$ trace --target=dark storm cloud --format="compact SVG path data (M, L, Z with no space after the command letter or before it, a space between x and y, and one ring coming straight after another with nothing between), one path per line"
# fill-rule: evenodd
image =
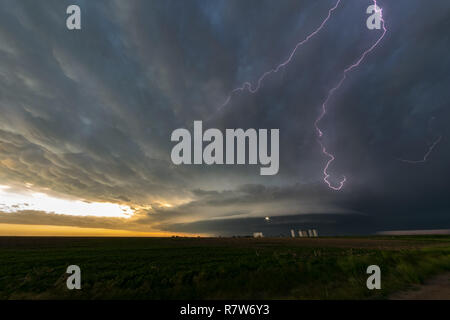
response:
M295 44L318 26L335 1L207 0L173 1L5 1L0 14L0 184L19 186L29 182L38 190L71 195L94 201L126 202L132 205L153 205L153 210L139 213L134 222L142 226L148 224L169 231L213 232L227 234L268 227L260 216L285 216L298 222L314 217L314 223L334 217L329 232L355 231L368 232L392 228L450 227L448 212L450 205L446 192L449 173L448 122L450 118L450 75L449 38L450 4L440 1L380 1L388 29L386 37L358 69L351 73L341 89L330 101L330 111L320 124L325 133L324 141L337 158L330 168L334 183L344 174L349 181L342 192L331 191L322 183L322 170L326 160L318 147L313 124L328 90L338 82L342 71L376 40L381 31L368 31L365 11L371 1L343 0L325 28L296 54L289 67L268 78L258 94L235 94L227 107L217 111L231 90L246 81L255 82L261 74L285 59ZM170 160L170 134L175 128L192 126L192 120L205 120L204 127L233 128L280 128L280 170L277 176L261 177L256 167L175 167ZM74 2L82 7L82 31L68 32L65 27L65 8ZM398 158L420 160L437 136L443 136L426 163L414 165L401 162ZM184 203L171 208L157 207L157 201ZM41 219L30 214L21 218L22 223ZM276 234L291 222L285 224L271 225ZM365 229L362 219L372 225Z
M199 221L192 223L184 223L174 224L169 228L176 232L192 232L193 229L196 232L207 232L218 235L229 236L240 235L251 236L253 232L263 232L264 236L275 237L280 236L291 237L290 230L295 230L296 234L300 230L305 231L311 229L319 230L319 236L340 235L359 235L376 232L378 226L374 224L373 218L369 216L350 214L341 215L329 214L322 214L318 215L308 215L282 216L272 217L270 221L266 221L261 218L250 218L238 219L216 220L212 221L208 220Z
M357 213L345 202L345 198L341 198L334 194L324 192L323 185L310 185L306 186L298 184L297 185L281 187L277 186L271 187L260 185L243 185L233 190L215 191L193 190L195 200L174 208L156 208L148 213L147 217L140 218L141 223L149 222L156 224L165 229L170 229L171 224L182 221L186 223L205 219L212 220L219 220L231 218L242 218L278 215L313 214L330 213L338 214L349 213Z

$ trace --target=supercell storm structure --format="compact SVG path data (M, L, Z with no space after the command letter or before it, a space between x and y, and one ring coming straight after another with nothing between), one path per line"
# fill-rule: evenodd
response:
M374 7L380 17L382 29L382 32L380 36L372 46L361 54L357 60L343 71L341 79L328 93L326 98L321 107L321 111L318 117L314 123L322 153L328 158L323 170L323 180L330 189L338 191L342 189L346 181L346 177L344 175L337 184L334 184L328 179L332 176L328 173L329 166L336 160L335 155L328 151L322 140L325 134L319 126L320 121L326 116L327 112L328 102L332 97L340 88L347 78L348 73L358 68L368 54L372 52L378 45L384 37L387 32L384 20L382 16L382 9L378 8L377 4L377 0L373 0ZM260 89L264 80L269 76L278 72L289 65L298 49L305 44L322 30L329 20L333 12L337 9L341 2L341 0L337 0L334 6L330 8L327 15L316 29L300 42L298 42L286 60L281 63L274 68L265 72L260 76L255 84L248 82L241 84L243 85L232 90L223 104L218 108L217 112L229 104L233 95L239 92L241 93L247 91L252 94L257 93Z

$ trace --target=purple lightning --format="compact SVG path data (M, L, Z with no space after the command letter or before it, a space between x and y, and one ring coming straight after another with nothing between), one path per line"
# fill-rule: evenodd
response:
M272 74L279 72L283 68L287 66L292 60L299 47L300 47L306 43L313 37L322 30L330 18L332 14L340 4L341 0L337 0L335 4L328 12L328 14L317 29L316 29L303 40L296 45L287 59L276 67L263 73L257 81L256 86L252 86L251 82L246 82L240 87L233 89L223 104L219 108L217 111L228 105L233 95L238 92L242 92L247 89L250 93L254 94L260 89L265 78ZM362 54L356 62L345 69L341 79L335 87L330 90L325 101L322 105L322 111L315 122L315 127L318 134L319 138L323 138L323 133L318 124L326 114L327 107L326 107L329 100L342 85L346 79L349 72L358 67L369 53L373 51L384 37L387 31L384 20L382 16L382 9L379 9L383 32L382 34L373 45ZM319 139L319 143L322 149L322 153L329 158L323 170L324 177L324 181L332 190L341 190L347 178L344 175L338 186L333 186L328 179L330 176L328 169L331 164L335 159L334 155L328 152L323 143ZM373 0L376 10L378 9L377 0Z
M377 4L377 0L373 0L375 8L375 11L380 13L380 18L382 26L383 31L381 35L374 44L361 55L357 61L345 69L342 77L338 84L329 91L327 96L325 100L322 105L321 112L319 116L315 122L315 128L317 132L319 139L323 137L323 131L318 127L319 122L323 119L327 112L327 104L330 99L334 94L342 85L346 79L349 72L356 68L362 63L366 56L374 50L384 37L387 31L383 17L381 8L377 11L378 7ZM327 150L322 141L318 140L322 150L322 153L329 158L323 170L324 181L328 186L330 188L337 191L342 189L346 181L346 177L344 175L341 180L337 186L333 186L329 180L330 174L328 173L328 169L331 164L335 159L335 156L329 152Z
M230 101L233 95L238 92L242 92L246 89L253 94L257 92L260 88L265 78L271 74L279 72L279 70L287 66L292 60L295 54L299 47L300 47L309 41L314 36L321 31L330 18L332 14L340 4L341 0L337 0L336 4L330 9L329 9L327 17L323 20L319 27L316 29L303 40L296 44L296 45L289 56L288 59L281 63L276 67L270 70L263 73L258 80L255 88L250 82L246 82L240 87L236 88L232 90L224 103L219 107L218 111L227 105Z
M424 155L423 159L419 160L413 160L397 159L400 161L407 163L414 164L418 164L427 162L429 156L433 150L436 146L441 141L442 137L443 136L439 136L433 143L429 148L425 155Z

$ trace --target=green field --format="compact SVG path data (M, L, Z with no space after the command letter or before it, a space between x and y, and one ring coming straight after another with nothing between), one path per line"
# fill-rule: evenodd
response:
M412 236L406 237L383 237L294 239L284 238L263 239L233 238L82 238L0 237L0 299L383 299L393 293L421 283L431 276L450 270L450 236ZM66 267L74 264L81 267L82 290L67 290L66 285ZM380 265L382 290L371 290L366 289L366 267L373 264Z

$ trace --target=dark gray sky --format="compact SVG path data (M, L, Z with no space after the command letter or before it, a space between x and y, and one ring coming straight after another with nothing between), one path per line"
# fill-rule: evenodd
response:
M349 76L329 102L329 112L320 124L325 134L323 141L336 158L328 170L334 184L345 174L347 182L341 191L330 190L323 181L322 171L327 159L321 152L313 125L328 91L337 84L344 70L378 39L382 30L368 30L366 9L373 1L342 0L323 29L296 52L290 64L279 72L266 78L258 94L236 93L225 108L219 109L231 91L246 81L252 82L287 58L295 45L319 26L336 0L307 1L303 0L191 0L187 1L139 0L60 1L4 0L0 10L0 152L0 223L89 227L130 230L199 233L220 235L247 234L257 231L275 235L294 229L316 227L324 234L361 234L385 230L450 228L450 200L448 196L450 95L450 3L443 1L379 0L388 31L382 41ZM277 176L259 176L259 166L174 166L170 160L172 130L184 127L190 128L194 120L204 120L204 127L227 128L280 128L280 170ZM129 218L64 215L56 209L43 210L10 201L13 194L28 197L35 193L43 193L51 197L128 206L135 213ZM82 31L66 30L66 6L77 3L82 9ZM398 159L421 160L439 136L439 141L423 163L407 163Z

